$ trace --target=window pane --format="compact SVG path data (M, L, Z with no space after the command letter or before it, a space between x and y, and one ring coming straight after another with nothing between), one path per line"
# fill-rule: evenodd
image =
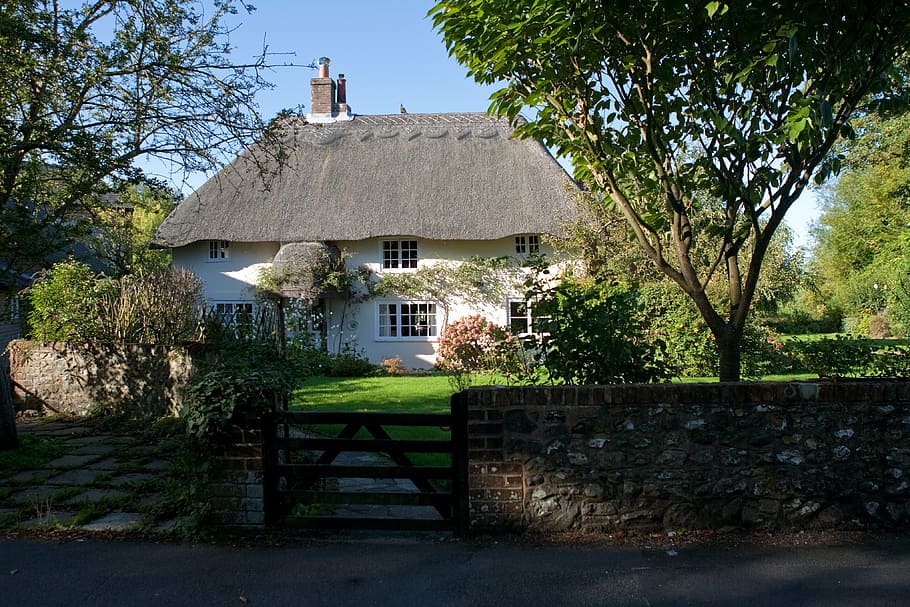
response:
M516 253L526 253L526 245L524 236L515 236L515 247Z
M398 241L383 241L383 268L399 268L399 245Z
M522 334L530 332L528 306L525 301L517 300L509 300L508 320L509 330L514 334Z
M379 337L399 337L403 338L416 337L435 337L438 333L436 321L437 317L436 304L425 302L408 302L399 304L379 304Z
M382 337L398 337L397 324L397 304L380 304L379 311L379 335Z
M406 268L417 268L417 242L412 240L413 241L401 241L401 267Z
M540 247L539 235L528 235L528 251L531 253L539 253Z

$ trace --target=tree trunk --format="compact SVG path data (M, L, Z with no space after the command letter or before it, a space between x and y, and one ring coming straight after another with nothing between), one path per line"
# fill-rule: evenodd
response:
M11 383L8 364L5 358L0 357L0 451L15 449L18 445L18 440L15 422L15 414L12 397Z
M715 334L716 343L719 359L719 378L721 382L738 382L741 378L741 347L742 337L741 332L736 331L731 328L727 327L725 331L719 335Z

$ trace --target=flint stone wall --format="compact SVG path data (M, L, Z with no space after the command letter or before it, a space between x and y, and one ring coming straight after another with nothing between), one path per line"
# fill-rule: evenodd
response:
M886 525L907 526L910 515L910 382L869 380L778 383L629 385L532 388L473 388L468 390L470 515L473 528L528 528L545 532L571 530L599 531L720 528L725 527L799 528Z
M23 340L10 343L10 372L13 383L14 401L18 409L32 409L72 415L85 415L93 410L108 410L152 418L178 414L182 406L182 389L193 374L200 352L194 352L186 347L137 344L84 344L61 342L45 343Z

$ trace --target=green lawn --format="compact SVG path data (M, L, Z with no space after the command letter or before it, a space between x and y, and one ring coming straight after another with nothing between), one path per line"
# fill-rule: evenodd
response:
M416 412L439 413L448 412L453 389L447 377L440 375L421 376L390 376L357 378L313 377L307 378L302 386L294 392L291 402L291 408L306 410ZM818 379L813 373L767 376L765 381L794 381ZM717 377L679 379L683 383L716 382ZM474 385L487 385L488 381L480 381Z
M438 375L421 376L393 376L356 378L310 377L292 395L290 408L304 410L396 412L409 413L447 413L450 409L450 401L453 390L447 377ZM450 435L449 428L384 426L385 430L395 439L408 440L448 440ZM451 458L445 454L409 454L413 462L423 465L447 465ZM337 435L342 427L337 425L319 425L310 429L324 435ZM356 438L366 438L370 436L367 431L361 429Z
M291 408L310 410L357 411L407 412L448 413L453 390L447 377L438 375L421 376L396 376L353 378L314 377L306 379L302 387L293 392Z

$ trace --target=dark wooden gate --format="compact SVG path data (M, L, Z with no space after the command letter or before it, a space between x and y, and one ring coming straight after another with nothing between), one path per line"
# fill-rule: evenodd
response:
M267 524L328 529L452 530L455 535L466 535L468 528L466 408L457 394L452 400L450 412L437 414L407 413L300 411L278 411L266 429L265 452L265 497ZM395 429L440 427L442 438L394 439ZM444 463L416 464L413 457L419 454L443 454ZM326 424L334 431L326 434Z

